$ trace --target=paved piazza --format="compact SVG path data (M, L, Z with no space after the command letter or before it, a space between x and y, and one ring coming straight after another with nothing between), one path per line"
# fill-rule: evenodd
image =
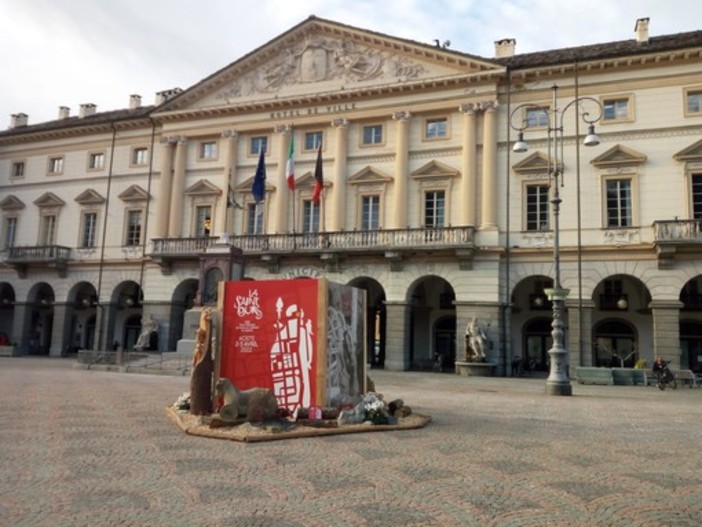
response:
M681 388L661 392L654 387L573 386L573 397L544 396L544 380L465 378L442 374L371 371L377 387L388 398L402 398L417 411L433 415L433 421L424 429L248 444L186 436L165 416L164 408L189 388L188 376L115 373L75 369L72 359L0 358L0 452L0 526L209 526L270 527L361 526L380 527L451 526L702 526L702 389Z

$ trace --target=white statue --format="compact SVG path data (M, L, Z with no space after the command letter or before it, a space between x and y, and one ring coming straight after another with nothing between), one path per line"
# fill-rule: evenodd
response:
M467 359L475 361L480 361L485 360L486 354L487 336L476 318L472 318L468 323L466 329L466 337L467 347L466 351Z
M149 348L150 341L150 337L152 333L158 332L158 324L152 315L147 316L149 317L144 316L141 321L142 325L142 329L137 341L134 346L134 349L141 351Z

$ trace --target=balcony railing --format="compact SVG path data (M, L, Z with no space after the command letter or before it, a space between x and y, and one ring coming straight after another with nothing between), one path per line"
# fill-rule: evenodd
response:
M664 221L658 221L654 222L654 227L655 241L658 243L664 242L675 243L702 243L702 220L666 220Z
M428 228L364 231L347 231L335 232L229 236L229 244L239 248L246 254L277 254L281 255L293 253L365 253L374 252L381 253L385 251L454 249L472 247L474 238L474 227L448 227L444 228ZM153 239L152 257L174 259L193 257L218 241L216 237L206 238L165 238Z
M56 267L63 276L70 258L71 248L57 245L48 245L46 246L20 246L10 247L6 249L4 261L7 265L15 268L22 277L25 276L26 270L29 265L33 265L42 264Z

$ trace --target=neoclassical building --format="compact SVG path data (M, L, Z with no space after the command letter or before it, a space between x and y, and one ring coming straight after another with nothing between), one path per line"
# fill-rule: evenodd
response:
M486 333L488 359L510 376L513 363L532 371L546 371L551 337L551 303L543 291L554 285L554 234L559 233L561 282L570 291L565 305L566 338L570 365L608 365L614 352L630 363L660 354L679 366L700 371L702 364L701 228L702 200L702 31L649 37L647 18L638 20L631 40L519 55L512 38L495 42L495 57L483 57L312 17L187 89L159 91L152 106L133 94L126 109L100 111L92 104L82 104L77 115L62 106L55 121L32 124L25 113L13 114L9 129L0 133L0 208L3 250L0 271L0 328L23 354L63 355L81 349L133 348L146 315L159 322L159 350L174 350L184 335L183 314L203 298L200 270L201 255L214 245L230 245L243 251L245 277L256 280L314 276L367 290L369 353L377 364L392 370L424 368L439 356L448 372L464 354L466 325L476 317ZM554 128L562 132L559 229L554 229L551 139ZM261 151L266 172L263 200L257 204L251 191ZM581 148L588 120L595 122L599 145ZM528 152L512 152L518 138L529 143ZM289 159L294 166L294 189L288 184ZM318 204L314 194L320 180L324 186Z

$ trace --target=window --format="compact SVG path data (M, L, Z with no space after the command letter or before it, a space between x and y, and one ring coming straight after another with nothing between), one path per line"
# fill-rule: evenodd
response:
M13 178L20 178L24 176L25 167L25 163L23 162L13 162L12 165L11 174Z
M549 186L544 184L537 185L528 185L526 188L526 231L544 231L550 229L549 212Z
M247 206L246 215L247 219L246 230L246 234L251 235L259 235L263 233L263 207L257 207L255 203L249 203Z
M64 161L64 157L53 157L49 159L49 174L61 174L63 171Z
M144 147L135 147L132 152L132 165L146 165L148 162L148 148Z
M97 213L93 212L83 214L81 242L80 248L95 248L97 223Z
M362 207L361 230L367 231L370 230L378 230L380 225L379 216L380 196L376 195L362 196Z
M39 245L47 246L54 245L55 241L56 227L56 219L57 219L55 215L42 215Z
M17 226L17 217L11 216L5 218L4 224L5 223L3 232L4 236L3 244L5 248L13 247L15 245Z
M89 156L89 169L94 170L99 170L104 168L105 160L105 153L90 153Z
M258 156L260 153L261 149L263 149L264 153L267 152L268 142L268 137L264 136L251 137L251 145L250 154Z
M383 143L383 129L382 125L370 125L363 127L363 132L362 143L364 146L371 145L378 145Z
M303 205L303 224L302 229L303 233L319 233L320 206L315 206L311 200L304 200Z
M198 206L196 209L196 216L195 237L208 237L211 235L212 223L211 215L212 210L211 206Z
M606 182L606 226L610 228L623 227L628 227L632 225L632 203L631 180L627 179L613 179Z
M217 159L217 143L213 141L209 142L204 142L200 143L199 155L200 159L206 160Z
M630 99L628 98L607 99L603 101L603 121L618 121L629 120L631 119L630 110Z
M322 143L323 136L321 131L317 131L313 132L306 132L304 139L304 150L317 150Z
M445 191L430 191L425 193L424 220L424 226L427 228L440 228L444 227L445 215Z
M691 184L692 206L693 218L696 220L702 220L702 174L693 174L691 177Z
M125 243L126 246L138 246L141 241L142 217L142 210L130 210L127 214L127 227Z
M549 123L549 114L548 116L549 107L536 107L532 108L527 108L526 111L525 119L527 127L548 127Z
M686 114L698 114L702 113L702 89L696 89L692 90L686 90Z
M425 125L425 139L432 139L443 138L447 137L447 118L438 118L436 119L427 119Z

